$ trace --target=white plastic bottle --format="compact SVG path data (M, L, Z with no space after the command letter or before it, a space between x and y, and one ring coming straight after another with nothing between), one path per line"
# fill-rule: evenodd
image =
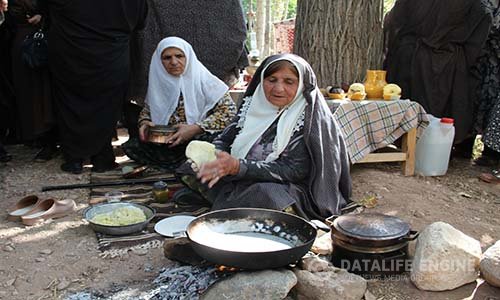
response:
M428 115L431 121L429 125L419 139L416 146L415 161L415 172L420 175L427 176L441 176L446 174L448 166L455 133L455 129L453 125L454 120L449 118L437 118L431 115Z

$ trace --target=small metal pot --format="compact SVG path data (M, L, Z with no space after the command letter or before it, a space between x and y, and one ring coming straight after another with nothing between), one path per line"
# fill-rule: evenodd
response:
M377 213L363 213L359 214L351 214L338 217L334 220L326 219L331 226L332 241L344 244L348 244L357 247L376 249L377 248L391 247L409 242L418 236L417 232L410 230L410 225L406 222L396 217Z
M331 227L331 231L333 246L332 261L335 266L346 269L350 272L357 274L368 275L381 275L385 276L400 273L406 270L408 254L408 248L409 242L417 238L418 232L410 230L410 225L404 221L396 217L377 213L363 213L359 214L352 214L340 216L333 220L327 219Z
M147 130L147 140L150 142L155 143L166 144L169 138L177 131L176 128L170 126L162 125L155 125L157 126L149 127Z
M87 220L94 231L106 234L113 235L125 235L133 233L142 231L155 216L155 210L149 206L140 204L123 202L116 203L104 203L91 206L85 209L83 213L83 217ZM145 214L147 219L142 222L134 224L121 226L113 226L98 224L91 221L92 218L98 214L111 212L116 209L120 208L122 207L136 207L142 210Z

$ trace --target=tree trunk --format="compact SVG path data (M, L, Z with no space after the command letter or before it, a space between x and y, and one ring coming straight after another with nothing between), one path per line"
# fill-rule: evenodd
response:
M310 63L318 78L318 85L322 87L333 85L339 86L343 83L363 82L367 69L380 69L382 64L382 54L383 34L382 30L383 8L383 0L299 0L297 6L297 12L294 43L294 53L300 55Z
M266 11L265 6L266 0L257 0L256 3L256 17L255 28L257 44L257 48L260 52L261 56L262 55L264 48L265 41L264 37L265 33L265 29Z
M272 29L271 23L273 22L272 13L271 15L272 7L271 0L265 0L266 2L266 10L265 27L264 42L263 57L266 57L270 55L273 42L271 39L272 33Z
M288 8L290 0L284 0L284 10L283 15L281 19L282 20L284 20L288 18Z

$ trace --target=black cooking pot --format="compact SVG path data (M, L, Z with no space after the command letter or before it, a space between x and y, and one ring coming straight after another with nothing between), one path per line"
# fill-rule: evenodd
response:
M400 273L408 270L408 247L409 241L414 240L418 235L418 233L410 230L410 225L404 221L396 217L377 213L362 213L360 214L351 214L338 217L333 220L327 219L327 221L331 226L331 230L333 246L332 261L335 266L346 269L350 272L365 276L386 276Z
M418 236L418 232L410 230L410 225L406 222L396 217L377 213L363 213L359 214L352 214L340 216L336 218L332 221L327 219L331 225L332 242L344 245L354 246L354 248L371 249L376 252L382 252L385 250L404 245Z
M208 261L229 267L235 267L245 269L266 269L286 266L297 261L309 251L316 237L316 228L306 220L294 215L269 209L249 208L236 208L213 211L200 216L195 219L188 225L187 234L193 248L199 255Z

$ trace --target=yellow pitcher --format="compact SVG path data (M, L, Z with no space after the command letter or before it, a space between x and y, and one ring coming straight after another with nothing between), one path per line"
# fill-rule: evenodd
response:
M364 83L367 96L367 99L383 99L383 87L387 84L386 79L386 71L382 70L367 70L366 79L365 83Z

